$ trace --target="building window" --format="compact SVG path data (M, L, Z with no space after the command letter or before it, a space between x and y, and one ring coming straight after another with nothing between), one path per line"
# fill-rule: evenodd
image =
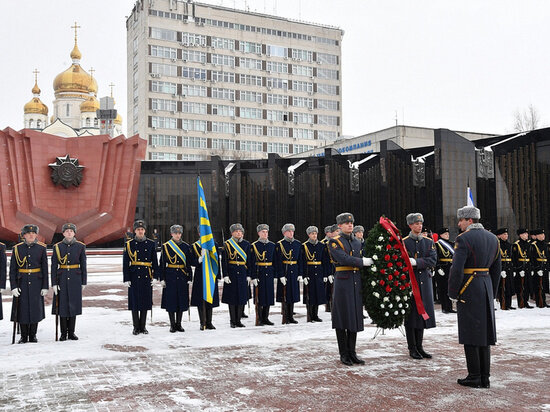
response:
M226 82L235 83L235 73L233 72L221 71L213 71L215 70L211 71L211 79L214 83L217 82Z
M177 154L175 153L164 153L154 152L150 152L150 159L153 160L158 160L173 161L177 160Z
M240 143L240 151L253 152L262 152L263 150L263 143L258 141L247 141L241 140Z
M66 117L69 117L70 115L70 104L66 104Z
M266 113L267 120L276 121L288 121L289 119L289 112L287 111L273 110L267 110Z
M184 130L199 131L206 132L206 121L201 120L187 119L182 119L182 129Z
M219 99L235 101L235 90L233 89L228 89L222 88L212 87L211 92L211 97L214 99Z
M174 112L177 111L177 102L173 100L161 99L151 99L151 107L153 110L172 111Z
M225 150L235 150L236 148L236 141L232 139L220 139L214 138L216 139L212 139L212 149Z
M235 133L235 125L234 123L224 122L217 122L213 121L212 124L212 132L223 133Z
M301 107L311 109L313 109L313 100L312 98L298 97L293 97L293 106L297 107Z
M235 48L235 41L231 39L218 37L212 37L211 40L211 44L212 48L218 48L228 50L234 50Z
M337 136L338 138L338 133L334 131L325 131L319 130L318 133L318 140L336 140Z
M233 106L212 104L212 115L223 116L235 116L235 109Z
M292 52L292 56L293 60L299 61L303 61L312 62L313 60L313 52L308 50L294 49L293 47Z
M338 86L334 85L324 84L318 83L317 86L317 92L321 94L332 95L338 95Z
M326 125L337 126L339 122L338 117L339 116L319 115L317 120L319 125Z
M185 96L193 96L206 97L207 95L207 90L206 86L190 85L182 85L182 95Z
M157 146L176 147L177 145L177 136L173 135L165 135L153 134L155 135L151 135L151 144Z
M152 27L151 30L151 38L155 39L172 41L176 41L177 39L177 32L173 30Z
M317 109L338 111L338 101L319 99L317 101Z
M293 153L296 154L301 153L306 151L311 150L315 147L314 146L298 144L294 144L293 147Z
M295 113L297 112L293 113L293 119L294 123L307 124L312 124L314 121L314 117L312 113Z
M156 63L152 63L151 66L151 73L161 75L169 76L173 77L177 77L177 66L175 65ZM134 76L134 86L137 81L137 76ZM161 76L156 76L159 77Z
M205 63L206 61L206 53L198 51L184 49L183 52L182 57L184 62L194 62Z
M261 86L262 86L262 76L251 75L245 74L240 74L240 76L239 83L244 85Z
M292 81L292 89L293 91L304 92L313 93L313 84L312 82L298 81Z
M176 83L159 81L152 81L151 84L151 91L153 92L166 93L173 94L177 94L177 87Z
M288 105L288 95L270 94L268 93L266 96L266 100L268 104Z
M294 128L293 131L293 137L296 139L304 139L313 140L314 138L314 130L312 129Z
M199 114L206 114L207 110L207 107L205 103L199 103L184 101L186 102L182 102L182 112L186 113Z
M338 57L339 56L330 54L324 53L317 53L317 62L319 62L323 64L327 64L336 65L338 64Z
M259 43L250 42L244 41L240 41L239 44L239 51L241 51L245 53L250 53L261 54L261 44Z
M245 124L241 124L240 127L240 134L243 135L262 136L263 134L263 126L259 125Z
M262 70L262 60L256 59L246 58L242 58L242 56L239 60L239 67L244 68Z
M183 78L187 78L201 80L206 80L207 76L206 71L206 69L202 69L189 67L184 66L182 69L182 76Z
M207 138L203 137L182 136L182 146L186 148L206 149L207 147Z
M288 154L289 152L289 144L271 142L267 142L267 152L270 153Z
M286 47L271 45L266 45L266 54L269 56L279 57L283 57L283 58L288 56L288 50Z
M267 136L274 137L289 137L289 129L285 127L281 127L269 126L267 128Z
M175 48L160 46L155 45L151 45L151 56L156 57L175 59L177 58L177 49Z
M309 66L297 65L293 64L292 67L292 74L297 75L313 77L313 67Z
M266 85L268 89L272 88L276 88L286 90L288 90L288 81L287 79L273 78L267 78L266 81Z
M152 116L151 119L153 128L157 128L176 129L177 127L177 119L173 118L156 116Z
M224 66L235 67L235 58L234 56L230 56L219 54L211 54L211 63L214 65L219 65Z
M269 72L284 73L288 73L288 64L279 62L268 61L266 64L266 70Z
M262 93L258 92L246 91L240 91L239 98L239 100L244 101L260 103L262 102Z

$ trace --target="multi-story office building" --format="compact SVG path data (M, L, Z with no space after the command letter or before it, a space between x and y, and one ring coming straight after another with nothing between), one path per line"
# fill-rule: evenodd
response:
M290 20L279 17L189 1L171 0L138 0L127 22L128 78L128 135L139 134L148 139L148 160L204 160L215 154L227 159L264 158L272 152L285 156L328 144L337 139L342 133L341 42L344 31L339 28Z

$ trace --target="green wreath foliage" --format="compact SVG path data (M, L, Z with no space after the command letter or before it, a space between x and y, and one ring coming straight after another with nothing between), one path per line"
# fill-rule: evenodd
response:
M372 258L374 262L372 266L363 268L362 276L364 305L370 317L377 326L384 329L391 329L396 328L403 324L411 309L412 300L411 295L412 291L407 266L401 255L398 243L390 239L390 234L378 222L370 231L365 241L364 256Z

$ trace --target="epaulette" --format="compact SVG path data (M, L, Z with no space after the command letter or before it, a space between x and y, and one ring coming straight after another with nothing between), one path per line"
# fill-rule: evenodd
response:
M516 240L518 241L514 242L514 244L519 244L520 240Z
M83 242L77 240L76 242L81 244L85 246L87 245Z
M15 243L14 247L18 246L24 243L25 242L20 242L16 244Z
M42 246L46 247L48 246L44 243L39 241L37 241L37 245L38 244Z
M402 239L405 240L409 238L409 235L407 235L407 236Z
M5 244L1 242L0 243L1 246L5 246Z
M329 240L335 240L340 238L340 235L338 235L334 237Z
M461 236L465 233L467 232L465 231L457 235L457 238Z
M257 240L251 243L252 245L256 244L259 240Z

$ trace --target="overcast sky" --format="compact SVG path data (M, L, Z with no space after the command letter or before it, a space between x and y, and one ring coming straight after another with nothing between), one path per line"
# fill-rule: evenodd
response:
M393 126L397 120L401 124L466 131L512 133L515 113L533 105L541 116L541 127L550 125L549 49L550 29L550 0L464 0L459 2L447 0L342 0L338 1L318 0L207 0L202 2L238 8L340 27L345 31L342 44L343 114L343 134L358 135ZM100 97L110 94L108 84L115 83L114 95L126 129L126 39L125 16L130 15L134 0L1 0L0 5L0 57L0 130L8 126L18 130L23 127L23 105L31 99L34 80L33 69L38 68L42 100L52 115L53 85L54 76L70 67L74 33L72 27L75 20L80 24L79 45L84 70L94 68Z

